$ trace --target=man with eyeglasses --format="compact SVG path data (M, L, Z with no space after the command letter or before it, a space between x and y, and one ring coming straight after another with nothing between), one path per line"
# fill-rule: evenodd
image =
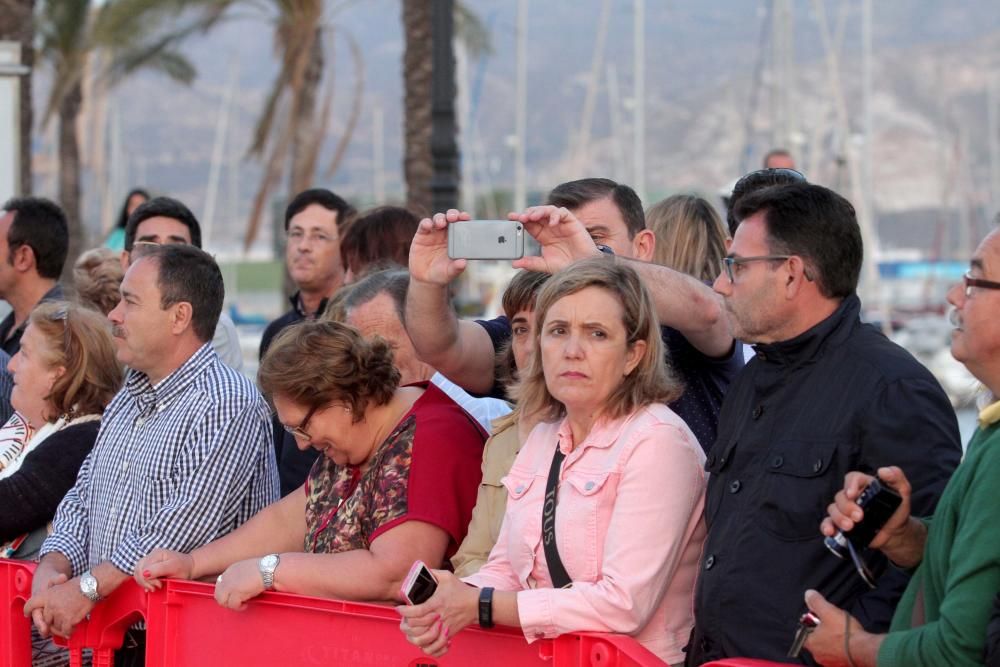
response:
M126 222L124 247L120 257L123 271L127 271L132 261L160 244L186 244L201 248L201 231L199 222L190 210L180 201L167 197L157 197L142 204L133 211ZM231 317L223 311L219 316L218 324L211 343L225 364L239 372L243 370L243 360L238 331Z
M910 509L911 483L907 474L895 467L878 470L879 476L902 495L904 502L871 544L900 567L917 568L886 635L868 632L851 616L812 590L806 595L807 606L822 620L819 628L806 640L806 648L823 664L853 663L856 667L959 667L984 664L982 648L986 645L986 666L999 665L1000 637L987 638L987 626L994 597L1000 586L1000 532L996 524L996 484L1000 476L1000 369L1000 322L996 315L1000 307L1000 232L993 232L979 244L963 281L948 292L948 301L953 305L951 354L990 390L993 402L980 410L977 431L973 434L963 460L949 482L931 522ZM826 536L838 529L849 530L865 515L856 502L862 488L871 480L867 474L851 473L831 506L821 529ZM918 482L912 481L912 490L919 490Z
M814 588L851 612L868 631L885 631L908 578L878 553L861 553L875 577L876 590L869 590L852 562L841 560L827 550L817 530L833 494L849 471L873 472L886 465L900 466L917 490L911 502L917 516L929 516L961 454L957 421L947 397L933 376L904 350L860 320L861 303L856 293L863 251L860 231L852 204L824 187L803 183L765 188L738 201L735 212L740 224L713 288L721 295L736 338L753 343L756 354L729 388L720 413L719 434L705 464L710 474L706 502L707 537L695 601L696 626L688 652L688 665L737 656L786 661L800 615L804 612L803 592Z
M341 232L356 212L344 199L327 189L315 188L298 193L287 206L284 219L286 238L285 258L287 271L298 290L290 298L292 309L268 324L262 336L258 355L263 358L275 336L287 327L302 321L316 319L325 312L330 299L344 283L344 270L340 250ZM278 419L273 417L274 442L283 494L298 488L304 481L318 453L310 447L303 451L296 447L293 439L284 432Z

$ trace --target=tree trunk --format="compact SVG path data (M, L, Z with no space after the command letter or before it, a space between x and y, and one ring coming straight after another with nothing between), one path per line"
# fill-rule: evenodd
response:
M34 26L33 19L35 0L0 0L0 40L20 41L21 45L21 64L29 68L34 66ZM32 99L32 76L30 71L20 79L20 194L26 195L32 192L31 152L31 138L33 122Z
M58 108L59 136L59 178L58 197L67 217L69 229L69 250L62 275L65 284L72 282L72 268L77 258L87 247L85 230L82 223L81 213L80 160L77 132L77 121L82 105L82 85L78 82L67 93Z
M405 38L403 69L405 94L404 99L404 174L407 190L406 207L419 215L432 214L432 195L430 185L433 172L431 152L432 118L432 78L431 3L424 0L403 0L403 22Z

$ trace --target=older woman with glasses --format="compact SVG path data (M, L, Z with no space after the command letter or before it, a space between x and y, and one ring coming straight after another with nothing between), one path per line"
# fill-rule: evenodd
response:
M406 637L430 655L442 656L454 634L469 624L519 626L529 642L570 632L591 631L630 634L668 664L680 664L693 622L693 594L705 529L702 513L705 489L704 454L689 426L665 405L682 391L663 363L664 351L652 301L635 271L613 257L581 261L550 278L537 297L533 352L513 392L523 413L541 415L543 420L530 433L504 482L509 495L500 536L485 565L476 574L460 580L447 571L434 571L439 583L433 596L423 604L399 608Z
M301 448L312 447L321 452L303 487L268 507L237 530L188 554L157 550L138 563L135 577L147 590L159 586L161 577L201 578L217 576L215 598L223 606L239 610L250 599L268 589L325 597L370 601L400 601L399 588L414 560L421 559L439 568L463 540L476 497L485 434L476 422L440 390L427 382L399 387L400 373L394 365L391 347L381 338L366 339L347 325L323 320L303 322L282 332L270 347L259 368L259 384L272 401L279 419Z
M122 368L117 361L109 323L99 314L87 308L63 302L45 302L36 307L29 317L19 351L8 364L15 383L10 401L16 411L0 430L0 556L27 559L35 557L47 533L46 528L63 496L73 487L80 467L94 445L103 410L120 388L123 380Z

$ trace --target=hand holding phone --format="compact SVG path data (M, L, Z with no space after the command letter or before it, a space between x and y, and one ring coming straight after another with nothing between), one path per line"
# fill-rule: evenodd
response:
M422 561L416 560L403 582L400 592L404 600L411 605L421 604L429 599L436 590L438 583L430 569Z
M516 260L524 256L525 246L525 233L523 225L519 221L501 220L472 220L448 225L448 257L454 259Z

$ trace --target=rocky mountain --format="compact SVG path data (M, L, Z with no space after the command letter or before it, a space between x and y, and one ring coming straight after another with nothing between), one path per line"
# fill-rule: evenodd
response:
M889 245L928 248L937 242L936 221L965 220L973 237L997 207L1000 192L991 192L986 95L991 82L1000 89L1000 3L990 0L941 3L930 0L881 0L874 4L873 182L881 232ZM773 65L773 33L764 1L648 0L646 4L646 156L648 200L683 189L713 193L736 179L744 162L754 169L773 139L778 71ZM105 144L117 149L115 190L140 183L188 200L198 212L204 209L210 161L224 90L235 71L238 79L212 237L224 249L238 239L261 169L242 159L255 118L276 69L269 19L265 10L251 10L187 44L186 50L200 72L190 89L144 74L115 90L107 101ZM588 173L632 181L633 2L612 0L586 156L574 155L599 28L602 0L529 2L528 53L528 166L530 189L542 192L558 181ZM326 58L334 77L335 102L322 162L328 161L347 118L355 69L342 36L349 31L363 48L365 75L364 111L343 164L334 176L316 178L364 204L372 201L374 182L383 180L390 200L402 198L402 28L398 0L331 3ZM791 147L810 178L850 194L844 150L857 152L861 142L860 7L853 1L821 4L838 52L839 81L847 113L847 137L837 122L834 92L815 3L793 2L789 34L792 41L790 107ZM463 92L463 157L470 162L477 192L511 188L513 170L514 78L516 3L503 0L466 0L492 33L493 54L460 67L459 85ZM384 174L375 174L376 107L384 113ZM89 220L98 224L98 175L86 174ZM41 136L37 144L42 166L52 142ZM964 237L949 224L951 248ZM55 186L41 175L41 189ZM88 141L100 137L89 125ZM925 222L908 228L908 218Z

